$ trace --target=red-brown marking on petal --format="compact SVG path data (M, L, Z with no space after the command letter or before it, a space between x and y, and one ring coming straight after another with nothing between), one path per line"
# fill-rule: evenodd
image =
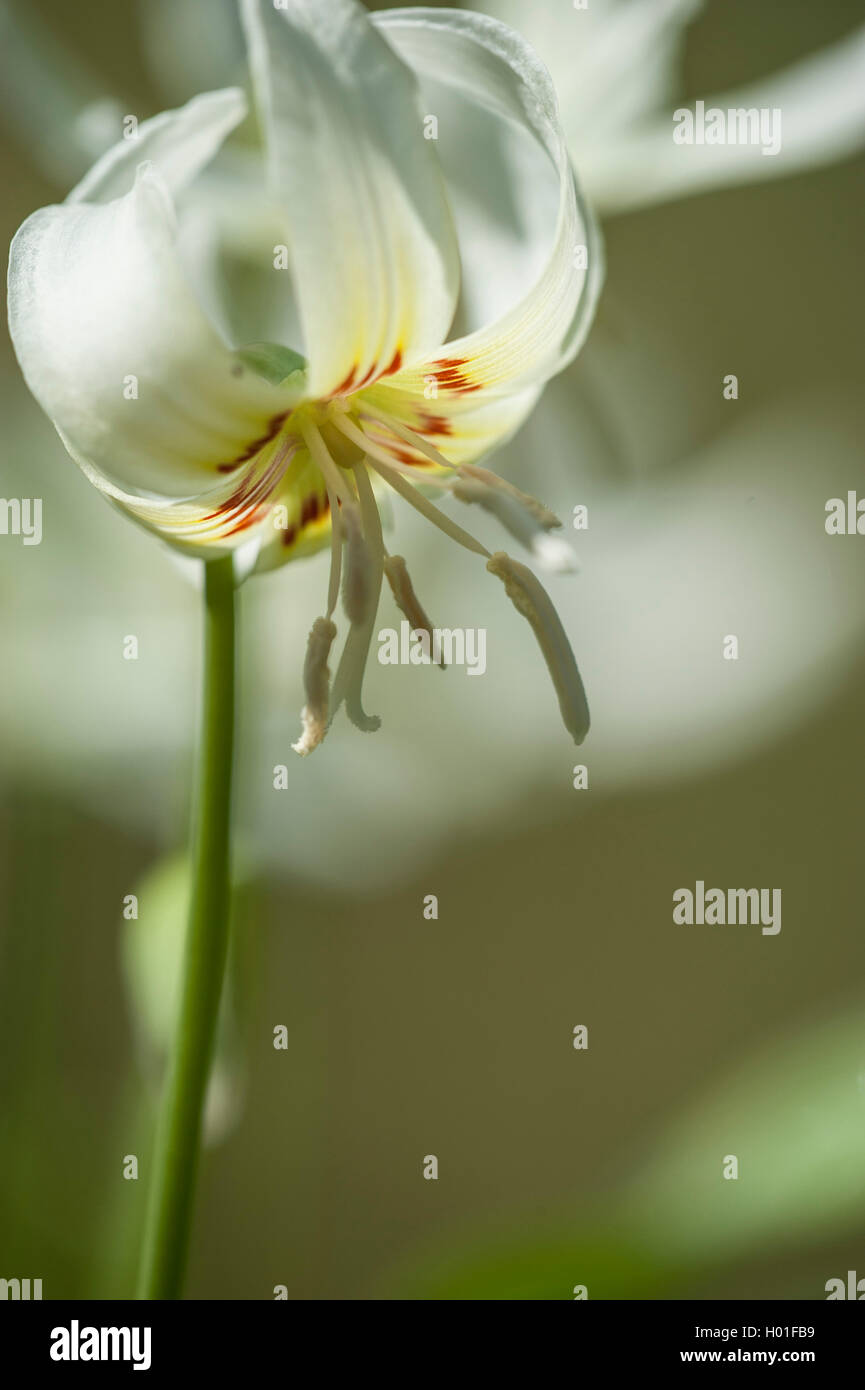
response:
M473 393L483 389L483 383L472 382L469 378L464 375L455 374L447 379L440 378L439 383L445 390L458 395Z
M256 507L229 529L221 534L226 537L233 535L245 530L265 517L269 511L268 505L264 504Z
M303 498L300 517L300 526L304 527L317 518L319 507L319 500L317 494L310 494Z
M452 423L446 416L425 411L420 413L420 428L422 433L440 436L447 436L452 435L453 431Z
M241 529L249 523L247 517L255 515L255 510L267 497L284 470L284 452L277 451L276 456L258 476L246 474L231 494L212 512L204 516L201 520L202 524L215 521L236 519L235 529ZM242 511L245 515L239 516Z
M421 454L391 441L385 441L387 449L397 461L415 468L423 468L431 466L429 461Z
M375 367L371 367L362 378L358 381L353 389L358 390L376 380L378 376L378 374Z
M442 368L446 371L455 369L459 369L466 365L468 359L452 358L438 359L432 365L434 369Z
M251 494L252 490L249 480L245 479L238 488L213 511L202 518L202 522L214 521L229 515L245 502Z
M295 542L305 528L327 517L330 510L330 504L328 495L309 494L304 498L301 508L299 522L285 529L282 538L282 545L287 547Z
M268 422L266 433L250 443L244 452L231 461L217 465L217 471L223 473L232 472L243 463L247 462L259 452L279 431L289 412L285 411L273 416Z
M398 347L390 364L385 369L378 369L375 365L370 368L361 379L355 382L350 389L354 392L361 389L384 377L392 374L400 370L402 363L402 351Z
M451 358L446 358L433 363L433 374L439 386L456 394L467 394L483 389L482 383L473 383L463 368L469 365L469 359Z
M355 379L358 369L358 365L356 362L341 383L329 394L332 396L346 394L355 389L354 385Z

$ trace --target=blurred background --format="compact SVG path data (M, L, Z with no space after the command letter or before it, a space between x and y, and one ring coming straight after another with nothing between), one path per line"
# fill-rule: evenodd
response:
M595 730L575 755L526 627L470 560L397 514L397 536L436 623L487 628L487 678L371 666L366 689L384 727L371 737L339 724L313 759L294 762L305 635L326 583L326 556L256 579L242 589L242 715L235 823L239 866L232 989L212 1095L187 1296L208 1299L296 1298L571 1298L578 1284L593 1298L823 1298L827 1279L865 1272L865 965L862 854L865 539L825 535L825 501L865 487L862 459L863 233L862 5L854 0L720 0L653 7L665 20L647 28L637 0L591 0L588 20L564 0L503 0L484 8L520 26L553 67L576 164L602 221L609 268L599 316L587 346L494 466L565 515L586 504L590 529L576 534L582 572L550 583L587 682ZM183 926L188 794L196 720L199 620L194 576L98 498L26 391L7 339L0 347L1 495L43 498L43 544L0 535L0 1275L43 1279L44 1298L131 1297L159 1079ZM1 0L0 209L6 243L33 208L60 200L134 112L140 120L244 75L242 43L232 0ZM790 152L691 186L644 186L633 172L676 106L746 87L775 105L773 82L789 71ZM783 930L673 926L672 892L696 882L783 888ZM814 147L792 141L800 98ZM721 660L725 634L739 635L739 662ZM273 767L289 764L289 791L273 790ZM739 1181L721 1179L727 1154L739 1156ZM588 767L589 790L572 789L576 762ZM725 374L738 375L739 400L723 399ZM126 895L139 897L138 920L123 920ZM139 1158L139 1180L123 1179L126 1155ZM128 634L138 636L139 660L122 659ZM438 1180L423 1179L425 1156L438 1157ZM425 895L438 896L438 919L424 919ZM588 1027L588 1050L573 1049L578 1024ZM839 66L800 68L822 52Z

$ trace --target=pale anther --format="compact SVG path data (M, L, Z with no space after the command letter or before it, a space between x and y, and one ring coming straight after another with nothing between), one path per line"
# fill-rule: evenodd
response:
M319 617L315 620L309 636L304 667L304 682L306 702L301 714L303 726L301 736L292 746L292 750L304 757L318 747L324 737L328 726L330 685L329 654L338 629L331 619Z
M431 646L435 643L432 625L416 595L403 557L398 554L386 557L384 569L397 606L407 619L414 631L424 632L428 635ZM444 670L445 664L443 657L438 663Z
M556 611L544 588L530 570L503 552L496 552L487 563L487 569L503 582L507 594L518 611L530 624L545 660L556 691L564 725L577 744L581 744L589 731L590 717L584 688L569 641Z

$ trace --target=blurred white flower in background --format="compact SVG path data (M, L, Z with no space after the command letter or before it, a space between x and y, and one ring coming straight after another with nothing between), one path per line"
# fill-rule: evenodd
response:
M274 575L246 597L247 681L237 824L274 869L309 874L349 891L395 880L427 857L437 842L508 820L587 809L605 790L690 775L738 757L807 718L838 688L865 635L865 587L857 548L824 535L823 503L856 483L863 412L844 388L757 410L730 403L730 427L706 443L688 394L693 345L663 339L664 327L617 303L614 263L608 315L580 363L550 389L535 416L495 466L565 515L578 503L589 505L590 529L575 533L583 570L550 586L583 670L595 726L576 757L519 617L502 613L498 594L465 593L470 557L442 569L419 524L395 503L396 548L411 547L415 576L435 625L488 627L487 680L470 680L458 669L369 667L369 696L384 719L380 733L361 739L334 728L319 758L290 766L290 792L273 790L273 765L288 762L302 693L294 656L317 611L326 559ZM92 508L86 487L19 385L6 380L4 495L45 497L45 539L41 548L0 550L0 633L8 674L0 692L5 765L173 843L183 806L183 760L189 750L197 658L195 600L181 576L107 510ZM478 6L523 29L554 71L577 168L601 210L618 211L724 183L776 176L849 153L863 141L862 38L858 36L748 90L706 100L722 105L783 105L785 147L776 159L752 150L674 146L670 132L686 25L699 7L670 0L593 1L586 12L565 4L492 0ZM432 88L427 102L440 121L439 153L462 197L456 213L463 228L494 211L482 296L461 306L465 327L516 300L532 280L549 238L550 180L525 148L478 129L482 115ZM171 42L173 24L194 35L201 4L149 2L140 11L150 53L194 51L194 74L169 61L160 75L171 100L237 77L231 46L233 5L207 3L208 45ZM272 248L271 232L238 215L238 239L202 248L202 280L209 260L233 263L239 290L225 313L249 313L269 300L259 257ZM250 156L239 146L216 168L202 196L240 208ZM569 788L576 758L588 765L595 798L580 800ZM467 165L464 121L487 138L482 164ZM518 222L508 191L518 178L532 225ZM139 662L120 658L124 634L139 634ZM740 661L722 660L722 639L739 636ZM395 625L385 601L378 625Z
M857 151L865 140L865 28L781 71L734 90L701 94L707 109L780 108L782 112L782 147L779 155L767 159L758 144L676 145L672 138L672 114L679 89L687 26L705 9L705 0L591 0L584 11L562 0L531 4L524 0L476 0L474 7L518 26L548 66L559 94L562 119L583 183L602 212L619 212L728 185L783 176Z

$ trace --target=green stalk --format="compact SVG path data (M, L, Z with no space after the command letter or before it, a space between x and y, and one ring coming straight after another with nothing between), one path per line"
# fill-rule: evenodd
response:
M230 556L206 563L204 585L205 615L200 746L192 830L192 894L183 968L177 1032L158 1124L139 1277L138 1299L179 1299L185 1270L193 1209L203 1110L212 1057L228 948L230 877L230 812L235 696L235 590L232 560Z

